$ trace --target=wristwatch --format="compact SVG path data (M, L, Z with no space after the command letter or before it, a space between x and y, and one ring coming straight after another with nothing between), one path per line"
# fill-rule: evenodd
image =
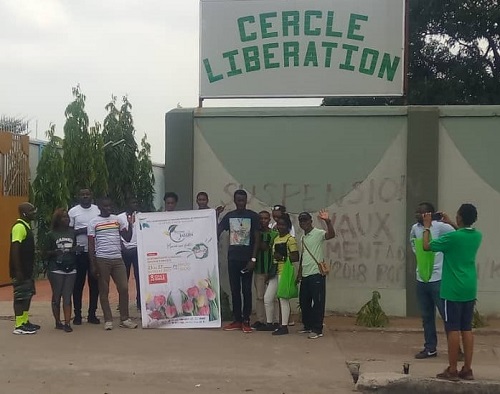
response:
M254 257L252 257L251 260L252 262L256 262L256 258Z

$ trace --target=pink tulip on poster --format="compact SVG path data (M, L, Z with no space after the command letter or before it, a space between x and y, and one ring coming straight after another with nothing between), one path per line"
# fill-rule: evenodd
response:
M193 287L187 289L187 294L190 298L194 298L198 297L199 293L199 288L197 286L193 286Z
M201 316L209 316L210 312L210 310L209 306L206 305L198 309L198 315Z
M159 311L155 310L150 313L150 317L155 320L160 320L162 318L162 314Z
M182 304L182 309L184 313L192 313L194 308L192 301L188 300Z
M164 295L157 295L155 296L154 297L154 304L158 307L166 304L166 299Z
M178 312L177 311L176 307L171 305L167 305L165 308L165 311L167 318L171 318L176 317Z
M210 288L207 288L206 291L206 295L208 299L208 300L212 301L215 300L216 296L215 292Z

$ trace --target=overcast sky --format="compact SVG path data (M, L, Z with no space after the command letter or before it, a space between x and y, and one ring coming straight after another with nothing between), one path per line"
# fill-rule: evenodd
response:
M113 94L120 98L127 94L133 106L132 111L135 123L137 142L146 132L152 145L153 162L164 163L164 115L179 103L184 107L193 107L198 105L199 57L199 0L0 0L0 115L23 117L29 119L33 138L45 139L45 132L51 123L55 123L57 134L62 135L65 108L72 99L71 88L79 84L87 98L86 107L90 120L102 123L106 113L104 108ZM318 104L321 100L297 100L207 100L205 106L244 106Z

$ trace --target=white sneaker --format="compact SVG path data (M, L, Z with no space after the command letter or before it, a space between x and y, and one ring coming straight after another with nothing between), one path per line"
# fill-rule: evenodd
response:
M128 320L125 320L120 323L120 327L124 328L128 328L133 329L137 328L137 324L130 319L126 319Z
M105 330L112 330L113 328L113 324L110 320L109 322L105 322L104 327Z

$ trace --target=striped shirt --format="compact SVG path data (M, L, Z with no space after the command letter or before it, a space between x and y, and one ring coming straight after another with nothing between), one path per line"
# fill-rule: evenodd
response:
M95 241L95 256L101 258L114 259L121 258L121 241L120 230L126 229L128 226L128 222L125 222L116 215L111 215L108 217L103 217L99 216L91 220L88 226L87 232L89 237L94 237Z

